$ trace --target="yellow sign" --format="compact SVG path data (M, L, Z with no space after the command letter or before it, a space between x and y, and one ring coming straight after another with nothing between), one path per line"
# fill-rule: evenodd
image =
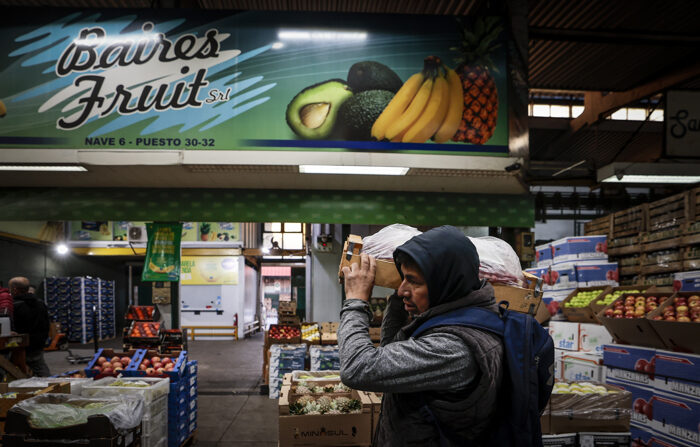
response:
M238 285L239 256L183 256L181 260L181 271L180 280L182 285Z

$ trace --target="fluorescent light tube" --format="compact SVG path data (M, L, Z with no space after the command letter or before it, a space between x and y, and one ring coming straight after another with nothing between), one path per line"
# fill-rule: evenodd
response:
M602 182L621 183L675 183L690 184L700 182L700 176L656 175L630 175L624 174L620 180L614 175L602 180Z
M404 175L408 172L409 168L405 167L362 166L349 166L327 165L299 165L299 172L309 174L339 174L362 175Z
M68 166L64 165L0 165L0 171L40 171L45 172L49 171L64 172L86 172L87 170L85 167L77 165Z

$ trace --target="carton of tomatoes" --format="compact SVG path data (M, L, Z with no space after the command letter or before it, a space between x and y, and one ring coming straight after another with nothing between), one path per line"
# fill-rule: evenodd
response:
M169 378L171 382L176 382L182 379L186 369L187 359L187 352L183 351L176 357L161 355L156 350L144 350L143 354L137 361L131 362L129 366L123 373L125 377L142 377Z
M160 315L157 307L152 305L148 306L141 306L133 305L128 308L125 318L128 321L155 321L159 319Z

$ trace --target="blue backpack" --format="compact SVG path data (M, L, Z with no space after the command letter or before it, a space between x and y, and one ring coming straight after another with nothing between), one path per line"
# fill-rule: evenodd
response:
M480 329L501 337L504 344L504 369L501 387L499 391L498 407L494 425L487 430L483 441L484 445L525 447L532 446L542 446L542 437L540 423L540 417L549 400L553 386L554 346L550 335L531 315L510 311L504 306L499 306L500 316L493 312L479 308L462 308L430 319L417 328L411 336L416 337L426 330L440 326L454 325L465 326ZM429 419L436 424L444 445L450 436L439 425L426 405L424 409Z

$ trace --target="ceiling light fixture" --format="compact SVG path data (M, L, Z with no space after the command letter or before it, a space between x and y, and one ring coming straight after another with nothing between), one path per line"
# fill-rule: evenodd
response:
M78 165L0 165L0 171L32 171L45 172L49 171L62 172L87 172L87 169L85 167Z
M367 166L349 166L327 165L299 165L299 172L307 174L335 174L358 175L405 175L410 168L406 167Z
M597 170L597 178L598 182L611 183L621 183L654 184L662 183L673 184L691 184L700 182L700 164L684 163L612 163Z
M56 250L58 254L63 255L67 254L69 250L68 246L64 243L60 243L56 246Z

